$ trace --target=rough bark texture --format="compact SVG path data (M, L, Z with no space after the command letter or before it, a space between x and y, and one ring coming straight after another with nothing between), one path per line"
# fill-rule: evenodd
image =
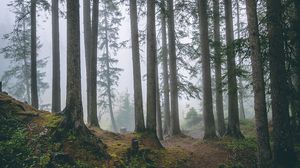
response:
M169 85L169 79L168 62L168 58L167 39L166 20L166 9L165 0L162 0L161 3L161 18L162 44L162 58L163 76L163 85L164 105L164 126L163 130L164 134L168 135L170 130L170 99L169 92L170 94Z
M143 132L145 129L144 119L143 108L142 88L141 83L141 76L140 63L139 44L138 33L137 12L137 7L136 0L130 0L130 8L131 32L132 52L133 69L134 87L134 99L135 119L135 131L138 132Z
M207 0L200 0L198 4L199 19L200 27L201 54L202 58L202 69L203 91L203 106L204 128L204 139L212 138L216 137L215 123L214 118L213 111L212 96L211 81L210 60L209 42L208 33L208 25L207 4Z
M99 122L97 114L97 56L98 40L98 36L99 10L99 0L93 0L92 20L91 43L92 48L91 52L90 65L90 86L87 87L90 87L90 118L90 125L96 127L100 127L99 124Z
M251 53L251 60L253 81L254 93L254 104L255 114L256 132L257 146L258 168L264 168L271 167L272 159L271 148L270 148L268 127L268 123L266 107L265 88L264 77L263 72L262 57L260 49L260 45L258 25L257 12L257 6L256 1L250 0L246 0L246 5L248 25L249 37Z
M52 0L52 45L53 63L52 70L53 74L52 83L52 112L60 112L61 110L61 96L60 77L60 49L59 44L60 46L59 39L59 4L58 0Z
M90 99L91 97L91 93L90 89L91 83L90 76L91 78L90 69L90 63L92 47L91 42L91 11L90 7L91 5L90 0L84 0L83 3L83 15L84 33L84 39L85 53L86 71L87 90L87 123L90 124L91 122L91 103Z
M162 123L161 106L160 97L160 92L159 79L158 64L157 62L156 69L156 113L157 129L157 135L159 139L159 140L163 140L163 136Z
M296 64L296 75L297 73L296 79L297 77L296 86L296 91L297 91L296 95L298 95L297 100L297 109L296 109L298 124L298 132L300 132L300 1L298 0L294 0L296 8L297 16L296 24L295 29L296 27Z
M170 134L173 135L181 134L179 121L178 102L178 87L177 68L176 63L177 57L176 57L175 36L174 16L173 1L173 0L167 0L168 17L167 22L168 20L168 29L169 49L169 54L170 82L171 102L171 113L170 130Z
M36 66L37 60L37 48L36 43L37 45L36 38L36 0L31 0L30 14L31 16L31 103L33 107L37 108L39 107L37 85L37 64Z
M148 132L155 133L156 136L156 62L157 64L156 56L157 58L156 51L156 39L155 18L155 1L147 1L147 117L146 128Z
M239 116L241 120L244 120L245 118L244 101L243 98L244 100L244 89L242 81L242 77L239 77L238 80L238 89L239 87L238 91L239 107ZM237 35L238 35L237 39L240 39L241 28L240 27L240 9L239 0L236 0L237 12ZM241 55L242 54L238 53L238 58L240 63L242 63L242 60Z
M81 70L80 63L80 40L79 5L79 0L67 0L67 95L66 106L63 112L64 112L65 118L62 124L63 128L67 130L72 131L77 134L86 134L87 129L83 121L83 112L81 90L81 73L80 68Z
M233 45L234 36L233 32L233 28L232 7L232 0L224 0L225 10L226 33L227 53L227 67L228 73L227 71L228 79L228 122L227 135L233 137L238 138L242 138L243 136L240 130L239 116L238 103L237 89L236 70L235 55Z
M286 167L290 167L293 159L294 159L294 152L292 139L291 134L289 115L288 99L287 76L285 65L285 60L283 38L282 21L281 23L282 8L280 0L267 0L267 7L268 27L269 47L270 69L271 89L272 109L272 113L273 121L272 119L273 129L273 153L275 165Z
M216 97L216 103L217 123L217 129L220 136L224 135L226 130L225 125L224 116L223 101L222 78L221 63L222 65L221 56L221 50L220 31L220 23L219 0L214 0L213 3L213 16L214 28L214 32L215 60L215 69Z

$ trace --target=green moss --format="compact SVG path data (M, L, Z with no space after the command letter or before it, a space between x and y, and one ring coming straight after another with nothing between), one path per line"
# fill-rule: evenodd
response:
M254 138L236 139L225 137L227 138L224 138L220 141L217 142L218 144L223 146L226 149L232 151L241 151L248 150L255 151L256 149L256 140Z
M47 154L43 154L40 158L40 166L42 167L46 167L48 163L49 163L51 159L50 154L46 153Z
M45 121L44 126L45 126L49 128L57 128L59 124L63 119L63 117L58 115L50 114L52 113L49 113L42 115L42 117Z

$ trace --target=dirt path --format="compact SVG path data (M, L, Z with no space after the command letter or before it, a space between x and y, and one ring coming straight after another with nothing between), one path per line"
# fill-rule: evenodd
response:
M229 153L227 151L217 148L217 147L210 144L206 143L199 139L195 139L190 137L178 137L170 139L169 139L162 142L163 144L166 148L170 148L177 147L182 148L182 150L186 150L190 152L191 154L190 164L192 168L217 168L222 164L228 162Z

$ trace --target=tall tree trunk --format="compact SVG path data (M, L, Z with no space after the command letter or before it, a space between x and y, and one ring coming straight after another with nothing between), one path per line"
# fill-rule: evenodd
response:
M239 107L239 115L240 119L244 120L245 118L244 102L244 91L243 93L244 89L242 81L242 79L240 76L238 79L238 89L239 87L238 91ZM240 39L241 28L240 27L240 9L239 0L236 0L237 10L236 8L237 12L237 31L238 39ZM238 53L238 58L240 63L242 63L242 60L241 55L242 54Z
M298 132L300 132L300 98L300 1L298 0L294 0L295 5L296 9L296 14L297 18L296 23L295 29L296 27L296 74L297 74L296 89L297 93L295 94L298 95L297 98L297 111L298 128Z
M141 80L140 60L139 47L138 31L137 14L137 7L136 0L130 0L130 9L131 27L131 31L132 51L133 71L134 85L134 99L135 119L135 131L138 132L143 132L145 129L143 107L142 91Z
M37 59L37 49L36 43L37 45L36 38L36 0L31 0L30 15L31 13L31 103L33 107L37 108L39 107L38 98L37 77L37 65L36 67Z
M249 36L251 53L251 59L252 71L254 90L254 108L255 112L256 132L258 160L258 168L264 168L271 167L272 163L272 157L269 140L268 123L267 113L266 108L265 87L263 71L262 58L260 47L259 32L258 27L257 10L257 6L256 1L250 0L246 0L246 5L248 25Z
M227 52L227 56L228 84L228 122L227 135L233 137L238 138L242 138L243 136L240 130L239 116L238 103L237 89L236 70L235 55L233 45L234 36L233 32L233 28L232 7L232 0L224 0L225 10L226 33Z
M173 1L174 0L167 0L168 17L167 22L168 20L168 29L169 49L169 54L170 82L171 102L171 111L170 134L173 135L181 134L179 121L178 98L178 89L177 68L176 63L177 57L176 57L175 36L174 16Z
M222 62L221 57L222 57L221 53L221 49L220 30L220 17L219 0L214 0L213 3L213 16L214 28L214 32L215 60L215 69L216 97L216 103L217 123L217 129L220 136L224 135L226 130L225 127L224 115L223 104L222 76L221 67Z
M115 132L118 132L118 130L114 117L113 108L112 95L111 86L110 71L110 66L109 61L110 57L109 56L109 52L108 31L107 32L108 27L107 12L107 8L105 3L105 6L105 39L105 45L106 53L105 53L107 58L106 59L106 64L107 76L106 74L107 84L108 84L107 87L108 97L109 105L109 109L111 120L112 125Z
M160 99L160 95L159 78L158 65L158 61L157 59L156 72L156 113L157 129L157 135L159 139L159 140L163 140L162 122L161 108Z
M162 59L163 73L163 85L164 103L164 125L163 132L168 135L170 132L170 108L169 85L169 81L168 62L168 54L167 43L166 16L166 9L165 0L161 0L161 22L162 28L161 26L162 36L162 53L163 61Z
M98 38L98 33L99 13L99 0L93 0L92 20L91 43L92 48L91 52L90 65L90 87L90 98L89 97L90 104L90 114L91 116L90 121L90 125L96 127L100 127L98 118L97 113L97 58Z
M52 112L60 112L61 110L61 97L60 78L60 60L59 33L59 4L58 0L52 0L52 45L53 63L52 70L53 74L52 83Z
M81 94L81 83L80 48L80 34L79 11L79 0L67 0L67 93L66 106L63 111L65 116L64 120L62 123L62 127L68 131L72 132L78 135L86 136L88 130L85 125L83 119L82 95ZM65 136L64 134L59 136Z
M91 92L90 90L91 86L91 82L90 65L91 53L92 49L91 40L91 8L90 10L91 5L90 0L84 0L83 3L83 11L84 37L85 55L86 67L86 71L87 89L87 123L90 124L91 124L91 99L90 101L91 96Z
M156 60L157 62L156 56L157 58L156 51L156 39L155 18L155 1L147 1L147 118L146 127L147 131L152 133L156 135Z
M273 152L275 165L279 165L285 167L290 167L291 162L294 157L294 152L290 126L288 100L287 75L285 67L285 59L284 46L283 31L281 23L282 13L282 5L280 0L267 0L267 16L269 20L268 25L268 34L270 46L269 45L270 63L270 68L271 90L272 107L273 125Z
M199 9L198 10L199 14L200 32L201 49L202 61L202 69L203 91L203 107L204 125L205 129L204 130L204 139L212 138L216 137L215 123L214 119L213 110L212 98L211 81L210 60L209 42L208 31L208 25L207 4L207 0L200 0L198 5Z

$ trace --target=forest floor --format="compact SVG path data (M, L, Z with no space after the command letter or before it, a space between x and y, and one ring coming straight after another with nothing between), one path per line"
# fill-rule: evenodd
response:
M168 138L161 142L164 148L160 149L153 142L150 135L144 134L130 133L122 134L118 134L102 130L98 128L89 128L92 134L101 140L98 145L102 148L104 152L100 153L89 147L85 143L78 139L73 135L68 135L65 140L59 142L51 140L52 130L59 129L57 128L63 117L43 111L39 111L24 103L16 100L11 97L4 94L0 93L0 165L7 167L98 167L111 168L115 167L126 168L183 168L229 168L233 167L238 168L254 168L256 161L255 153L256 149L254 122L250 120L241 122L241 128L246 138L241 140L237 140L226 137L207 141L202 140L202 130L184 131L185 135ZM131 143L133 139L137 139L139 143L139 149L137 153L132 153ZM300 146L297 144L296 149L300 152Z

